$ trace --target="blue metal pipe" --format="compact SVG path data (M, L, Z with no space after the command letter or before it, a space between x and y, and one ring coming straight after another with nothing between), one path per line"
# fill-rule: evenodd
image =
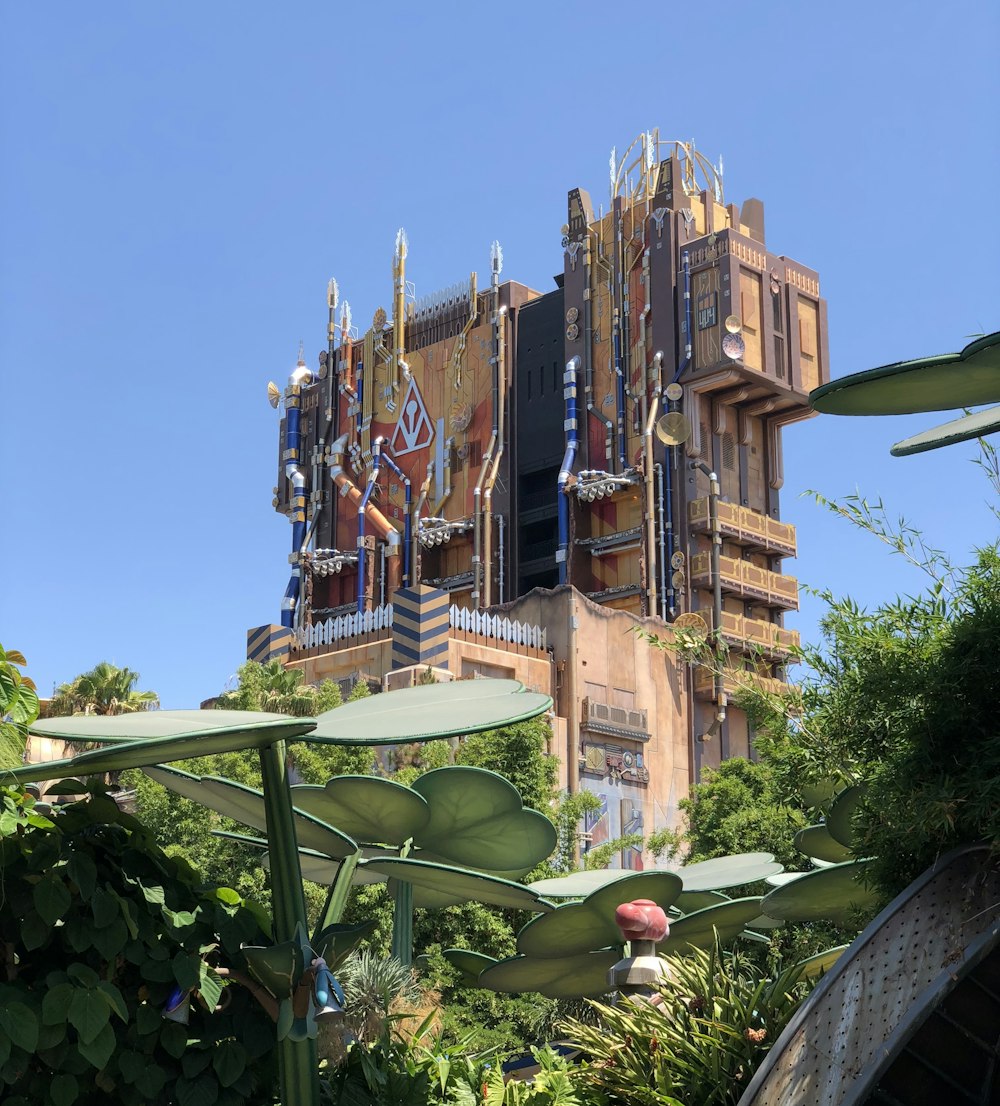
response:
M364 546L366 515L366 510L377 480L381 459L381 451L382 439L377 437L373 445L373 463L366 489L358 507L358 536L357 540L358 558L357 601L357 610L359 614L364 612L365 606L365 574L366 560Z
M558 480L558 493L557 497L559 546L556 555L560 584L566 584L568 577L569 537L569 504L567 487L575 461L579 443L577 428L577 374L580 364L580 356L575 356L567 363L564 375L564 383L566 448Z
M286 425L285 474L291 485L291 493L289 497L289 516L292 523L292 545L293 567L282 601L281 610L281 626L289 628L294 628L295 614L301 589L301 568L299 557L305 536L306 520L306 478L300 467L301 452L300 431L300 398L302 386L311 383L312 375L301 359L291 375L285 395Z
M683 287L685 326L685 355L673 377L673 382L678 382L691 363L692 353L690 274L689 250L683 250L681 256L681 264L683 276ZM676 533L674 525L673 464L678 446L667 446L664 451L665 498L666 502L668 554L671 563L675 549ZM671 616L676 608L676 590L671 582L669 590Z
M395 475L403 481L404 487L404 535L403 558L403 587L409 587L412 583L411 578L411 538L412 534L411 507L411 499L412 489L410 479L390 456L387 447L383 445L380 452L383 461Z

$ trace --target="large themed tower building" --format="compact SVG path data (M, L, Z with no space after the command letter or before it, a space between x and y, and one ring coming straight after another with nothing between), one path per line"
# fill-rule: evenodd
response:
M807 393L829 378L825 309L816 272L767 248L762 202L725 203L721 173L687 143L665 143L652 131L610 162L610 202L596 212L586 191L569 192L562 270L548 293L502 278L502 249L491 247L488 282L470 279L428 296L411 295L405 233L394 242L391 312L379 306L362 334L331 281L327 343L312 369L301 359L283 392L272 385L272 403L284 402L275 508L292 520L291 573L278 623L250 630L247 653L256 660L278 655L314 680L368 677L394 688L415 681L431 667L439 679L507 675L554 696L553 743L566 788L591 788L603 801L589 828L592 843L677 823L677 804L704 767L751 750L747 719L729 700L746 679L781 683L797 635L783 626L785 613L798 607L796 582L783 565L797 551L795 530L780 520L781 427L809 416ZM692 665L650 645L642 630L669 637L669 624L725 644L718 664ZM621 864L641 867L641 852L630 849Z

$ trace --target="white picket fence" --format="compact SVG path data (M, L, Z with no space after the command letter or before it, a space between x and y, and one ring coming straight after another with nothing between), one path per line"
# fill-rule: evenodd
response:
M546 632L544 628L486 612L464 609L453 605L450 609L450 624L452 628L494 639L541 650L546 649Z
M374 634L380 631L385 631L380 636L388 637L392 627L393 609L391 603L360 613L354 612L331 618L300 631L298 638L299 648L311 648L323 645L330 645L345 639Z
M349 613L318 623L299 632L297 639L297 648L304 649L331 645L353 638L374 635L385 638L390 636L393 623L393 608L390 603L361 613ZM463 609L453 605L449 612L449 624L454 629L484 637L544 651L546 647L546 630L542 627L485 612Z

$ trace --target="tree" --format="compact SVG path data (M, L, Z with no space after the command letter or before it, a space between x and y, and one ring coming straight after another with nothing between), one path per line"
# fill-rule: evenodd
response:
M141 691L134 689L140 675L127 668L119 668L103 660L92 669L79 675L72 681L59 686L51 703L50 712L55 717L75 714L118 715L156 708L160 701L154 691Z
M314 716L339 706L342 700L338 685L328 679L317 685L304 683L304 673L299 669L285 668L280 659L271 659L264 664L248 660L238 670L238 682L236 687L221 694L214 705L220 709L276 712L301 717Z

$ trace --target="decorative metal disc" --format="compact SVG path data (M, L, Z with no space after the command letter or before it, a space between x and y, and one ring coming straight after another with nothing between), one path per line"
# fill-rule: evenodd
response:
M566 328L566 338L571 341L575 341L579 336L579 328L577 324L573 323Z
M655 433L662 444L669 446L675 446L683 444L691 436L692 428L690 421L679 410L668 413L660 418L655 425Z
M686 577L685 573L681 571L677 571L672 574L671 579L671 584L675 589L683 587L686 582Z
M685 554L680 551L675 551L671 557L670 563L672 568L676 570L683 568L686 560Z
M378 331L382 330L386 326L387 317L385 309L380 306L376 310L373 316L372 325L375 330Z
M722 340L722 349L725 355L733 360L738 360L742 358L745 352L745 343L741 336L737 334L727 333Z
M571 324L576 323L579 317L579 310L575 307L570 307L566 313L566 320L567 324Z
M665 391L666 398L670 401L675 402L681 399L683 395L683 388L679 383L671 382L667 387Z
M724 323L726 331L731 334L738 334L742 329L742 324L741 319L737 316L733 314L727 316Z

